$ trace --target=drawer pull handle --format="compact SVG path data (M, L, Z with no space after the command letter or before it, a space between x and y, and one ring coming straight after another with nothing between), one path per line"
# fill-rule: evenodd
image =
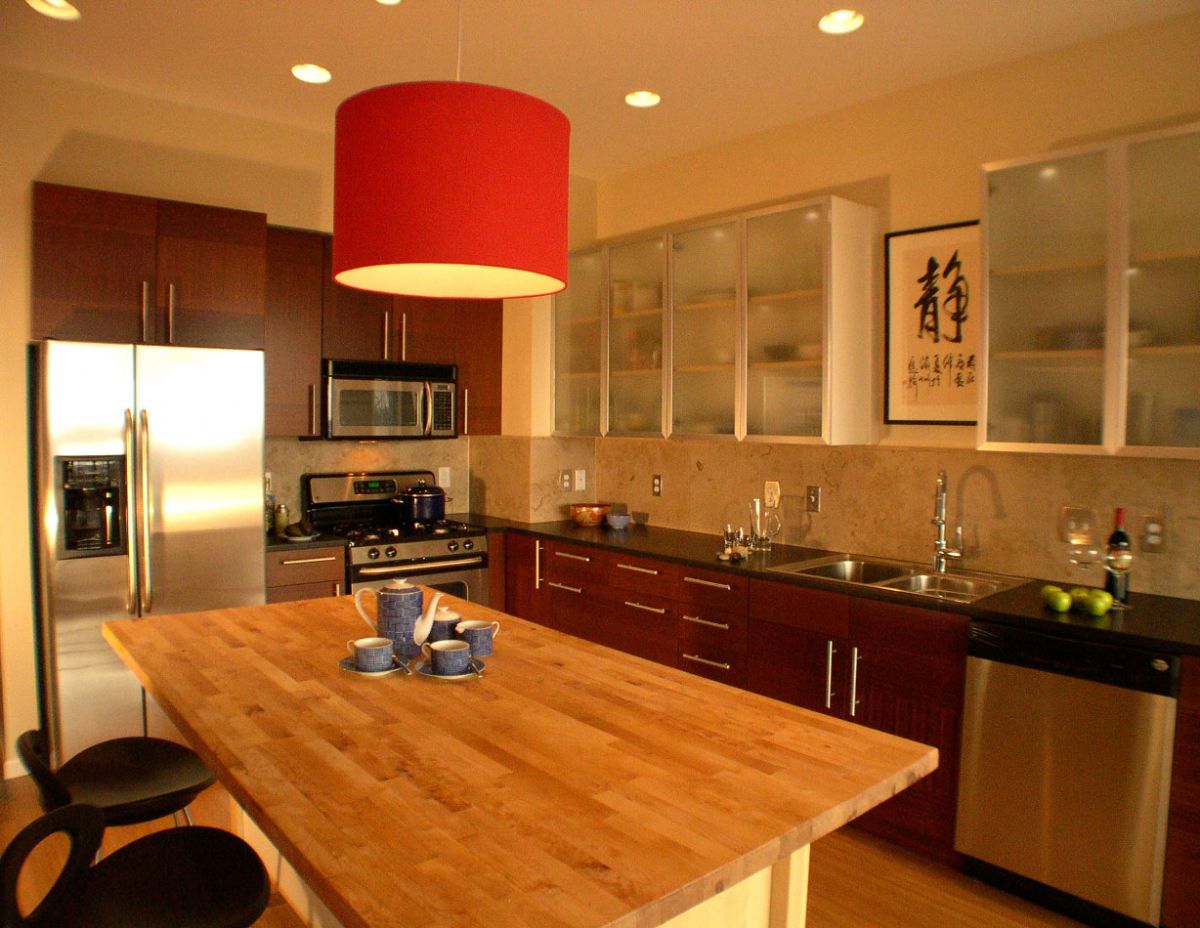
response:
M286 559L282 561L282 565L295 565L331 562L338 560L337 556L322 556L316 557L290 559Z
M681 656L686 660L688 660L708 666L727 671L731 669L731 665L727 662L719 662L707 659L700 656L685 653Z
M682 615L682 619L697 624L708 626L728 631L731 626L727 623L722 623L704 619L697 616Z
M668 609L649 606L639 602L625 601L624 605L637 609L661 615L665 615Z
M694 577L685 576L683 581L695 584L730 591L733 589L731 584L716 582Z
M588 556L584 556L568 553L555 551L555 556L557 557L575 560L585 562L590 562L591 558Z
M583 592L582 588L575 587L560 583L551 581L547 585L553 588L571 592L574 593L579 594Z
M651 569L629 564L619 563L615 566L619 568L634 572L656 576L658 576L660 571L656 569Z

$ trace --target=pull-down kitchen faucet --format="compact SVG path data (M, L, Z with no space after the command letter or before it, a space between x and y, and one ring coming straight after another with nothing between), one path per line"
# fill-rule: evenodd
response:
M958 526L959 548L951 548L947 545L945 529L946 525L947 473L943 470L939 470L937 477L935 493L935 514L932 523L936 528L933 559L933 568L936 573L945 573L948 559L962 557L961 542L961 526Z

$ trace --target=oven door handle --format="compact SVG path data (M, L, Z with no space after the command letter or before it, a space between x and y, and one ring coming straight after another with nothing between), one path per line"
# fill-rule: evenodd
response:
M355 575L364 577L419 573L442 569L463 569L482 566L484 559L483 555L470 558L381 566L359 567L354 571Z

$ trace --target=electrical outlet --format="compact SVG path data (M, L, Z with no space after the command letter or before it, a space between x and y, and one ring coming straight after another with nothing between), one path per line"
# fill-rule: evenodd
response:
M776 481L765 481L764 488L764 503L767 508L777 508L780 503L780 484Z
M570 491L571 487L571 471L565 469L560 471L559 478L559 486L561 490Z
M438 486L445 488L450 488L451 484L451 468L442 466L438 468L437 479Z
M574 472L574 490L581 491L586 489L586 469L576 469Z
M1142 553L1149 553L1158 554L1164 552L1166 543L1165 524L1165 518L1158 513L1144 517L1143 530L1140 547Z
M662 475L656 474L652 476L652 495L659 498L662 494Z
M821 501L822 491L820 486L808 486L806 492L806 511L819 513L821 510Z

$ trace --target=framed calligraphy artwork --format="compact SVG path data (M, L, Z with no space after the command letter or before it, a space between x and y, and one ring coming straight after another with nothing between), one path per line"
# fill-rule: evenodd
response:
M973 221L888 233L885 237L885 274L886 278L885 419L886 423L975 425L977 415L980 332L984 323L978 287L981 268L979 221Z

